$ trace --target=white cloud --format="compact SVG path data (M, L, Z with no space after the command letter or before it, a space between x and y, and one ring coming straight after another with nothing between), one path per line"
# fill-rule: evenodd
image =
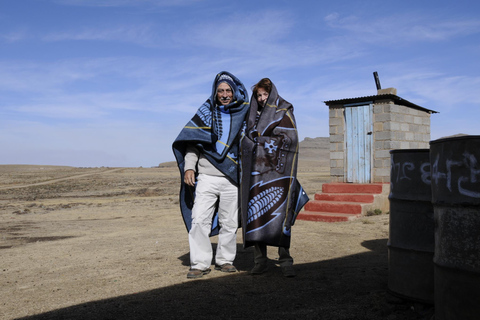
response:
M188 66L176 64L169 65L169 61L125 57L125 58L91 59L74 59L48 63L40 63L17 61L0 63L0 91L2 95L0 106L0 114L24 118L40 117L44 121L58 120L75 121L86 124L95 121L104 121L105 126L121 117L125 117L125 113L130 114L134 117L155 119L160 127L171 125L183 126L200 106L210 95L212 82L217 72L223 70L215 64L206 67L215 71L207 71L195 67L202 63L195 59L186 62Z
M454 111L463 108L467 105L480 105L480 98L477 93L480 83L480 77L457 74L448 74L440 72L432 72L420 67L414 71L411 65L396 65L402 72L396 74L394 78L390 79L392 85L400 89L398 94L403 97L417 104L421 105L427 101L429 105L423 107L444 113ZM404 95L411 95L411 99Z
M242 14L231 14L221 19L205 23L205 21L192 27L191 33L179 38L181 40L189 42L193 42L198 45L211 46L217 48L225 48L234 46L236 50L244 51L255 50L265 50L265 46L270 45L275 42L286 37L291 30L293 25L292 17L288 13L279 11L264 11L260 13L253 13L248 15Z
M16 30L18 31L13 31L2 33L0 33L0 40L2 40L8 43L11 43L21 41L26 39L27 38L27 34L26 30Z
M353 48L328 37L321 35L304 36L302 28L298 25L298 17L289 12L276 10L266 10L247 14L228 14L223 18L180 27L172 37L177 45L193 52L198 57L202 57L204 62L213 57L221 57L222 62L216 64L234 66L245 74L252 73L256 74L299 67L311 67L321 64L348 60L358 57L363 51L357 47Z
M33 103L22 105L12 105L6 108L8 110L12 113L23 114L33 117L34 116L40 116L45 118L60 119L77 119L75 120L97 118L103 116L107 116L106 112L97 107L93 107L76 100L72 96L71 102L75 103L73 104L68 102L62 103L58 101L58 98L40 103Z
M155 47L160 45L161 42L164 46L166 41L161 41L157 33L153 31L151 25L133 25L131 26L124 26L104 28L85 28L80 31L68 31L56 32L43 36L42 40L49 42L66 41L108 41L132 43L149 47Z
M203 0L54 0L54 2L64 5L75 6L100 7L113 7L136 6L140 6L149 5L157 7L162 7L183 6L202 1Z
M381 18L373 19L365 19L364 17L350 16L342 16L337 13L328 14L324 19L328 26L334 30L342 30L350 32L344 35L356 40L368 43L379 42L394 43L398 44L422 41L443 41L457 37L480 33L480 19L455 20L452 16L448 21L439 17L426 19L425 15L403 14L393 15Z

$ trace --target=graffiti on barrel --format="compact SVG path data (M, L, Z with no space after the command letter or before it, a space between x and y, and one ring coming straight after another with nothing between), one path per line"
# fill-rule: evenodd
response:
M419 164L419 170L417 170L415 163L407 161L405 162L402 161L398 162L394 161L393 156L391 159L391 184L400 182L403 180L416 180L418 173L420 173L420 181L427 185L431 185L430 161Z
M450 192L454 192L452 185L456 185L459 193L465 196L473 198L480 198L480 193L478 190L478 185L474 184L480 181L480 170L476 156L468 152L464 152L460 159L446 159L445 163L439 164L440 154L437 154L432 164L432 179L434 179L436 186L443 182ZM440 171L439 167L443 167L445 171ZM457 171L457 174L452 173Z

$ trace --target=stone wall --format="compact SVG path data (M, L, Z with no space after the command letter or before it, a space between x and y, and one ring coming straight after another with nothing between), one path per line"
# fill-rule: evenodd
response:
M373 157L374 159L372 176L375 182L390 182L390 150L399 149L418 149L429 148L430 134L430 113L404 106L394 104L388 101L384 102L380 101L376 101L373 108L374 134L374 144L373 148L374 152Z
M329 110L329 123L330 145L330 175L333 182L344 182L345 154L345 131L344 108L341 104L338 106L331 106Z

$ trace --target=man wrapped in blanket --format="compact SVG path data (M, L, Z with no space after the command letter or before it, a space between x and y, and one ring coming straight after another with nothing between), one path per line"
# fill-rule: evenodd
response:
M184 221L187 229L190 249L190 268L186 278L198 278L210 272L213 255L212 245L209 237L218 234L218 242L215 257L215 269L224 272L237 272L236 268L232 265L236 255L236 234L238 227L238 196L239 174L238 162L239 142L239 135L249 108L248 93L241 81L229 72L223 71L217 75L213 83L211 95L182 130L173 144L173 149L181 175L180 205Z
M255 267L250 271L252 275L264 273L268 269L267 262L267 245L278 247L279 263L284 276L293 278L296 274L293 265L293 260L289 251L291 235L291 228L300 210L308 201L308 197L296 178L298 154L298 137L295 119L293 113L293 106L279 95L275 86L269 78L262 78L253 88L253 94L250 105L245 134L241 142L241 167L242 171L241 190L241 216L244 247L254 245L254 257Z

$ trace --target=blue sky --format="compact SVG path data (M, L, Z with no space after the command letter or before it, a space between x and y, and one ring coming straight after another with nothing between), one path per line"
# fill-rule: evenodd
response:
M423 107L440 112L431 116L431 140L458 133L480 134L480 5L478 1L409 0L341 1L298 1L130 0L0 0L0 164L27 164L89 166L155 166L162 162L174 160L171 145L181 129L210 94L212 81L218 72L226 70L236 75L249 88L262 77L269 77L276 84L279 94L294 105L300 139L328 136L328 108L323 101L372 95L376 94L373 72L378 71L382 88L395 87L399 96Z

